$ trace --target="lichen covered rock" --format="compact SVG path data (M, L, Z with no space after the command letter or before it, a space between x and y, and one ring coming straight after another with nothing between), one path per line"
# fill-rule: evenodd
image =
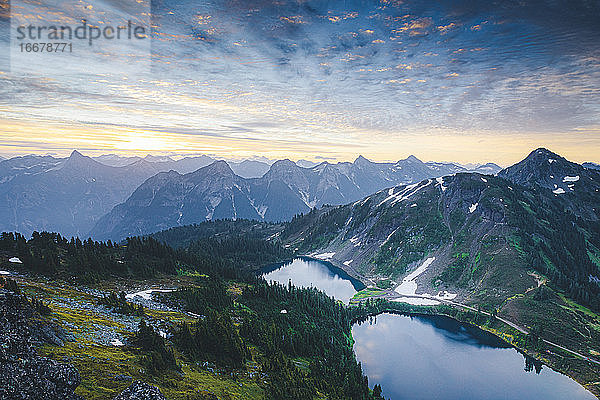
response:
M134 383L113 399L116 400L166 400L166 399L157 387L148 384L140 381L135 381Z
M35 350L33 337L30 326L30 320L36 313L24 298L8 290L0 289L0 399L10 399L19 400L23 399L48 400L52 399L73 400L81 398L73 393L80 382L79 373L73 366L59 363L46 357L39 356Z

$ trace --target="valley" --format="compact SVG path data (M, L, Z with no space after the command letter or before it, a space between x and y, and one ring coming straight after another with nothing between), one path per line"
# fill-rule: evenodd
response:
M493 352L483 358L495 361L496 348L518 349L526 374L515 379L515 361L500 357L493 365L472 367L498 377L477 382L474 398L485 392L491 400L495 389L484 385L522 378L524 387L515 391L548 398L548 393L568 393L569 398L600 396L600 375L599 252L598 173L539 148L521 163L502 171L496 176L465 172L386 188L347 204L316 207L285 222L271 222L260 219L221 219L183 226L165 226L165 230L116 242L64 238L58 233L34 232L29 239L17 233L3 233L0 238L0 264L5 296L18 292L34 336L41 362L58 362L76 369L80 377L65 387L86 399L111 399L121 392L140 390L137 380L154 385L167 399L247 399L400 399L418 389L390 383L399 381L399 376L381 379L381 364L373 364L361 343L372 341L366 332L377 332L390 324L416 338L426 333L429 321L436 321L429 349L449 347L438 339L452 334L467 344L474 341ZM540 187L531 171L543 170L539 163L551 165L552 170L543 173L559 177ZM208 176L224 171L235 179L226 163L213 163L202 172ZM530 380L543 363L543 378ZM409 322L396 314L417 317L417 324ZM495 364L506 362L514 366L504 368ZM554 193L560 184L565 193ZM467 393L464 386L455 393Z

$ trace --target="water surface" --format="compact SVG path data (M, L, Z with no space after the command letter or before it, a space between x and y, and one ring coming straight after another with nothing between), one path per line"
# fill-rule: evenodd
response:
M465 325L446 317L415 317L387 314L381 314L371 321L353 327L352 332L355 341L354 350L371 385L380 384L386 399L395 400L521 400L565 400L596 399L593 395L572 379L525 357L516 350L491 334L470 325ZM300 257L288 263L271 266L263 271L263 275L267 280L287 284L290 279L295 286L319 288L331 296L346 303L363 285L329 263Z
M333 266L329 263L307 258L297 258L290 262L271 266L263 270L263 277L268 281L274 281L287 285L290 280L296 287L314 287L320 289L330 296L342 301L347 304L352 297L356 292L364 287L361 282L352 278L342 270Z
M399 315L383 314L376 317L376 322L356 325L351 329L355 342L354 349L358 360L362 363L364 373L368 376L371 385L380 384L386 397L395 400L411 399L478 400L501 400L524 399L561 400L596 399L593 395L572 379L539 364L535 365L516 350L492 335L475 327L466 326L454 320L444 317L412 317Z

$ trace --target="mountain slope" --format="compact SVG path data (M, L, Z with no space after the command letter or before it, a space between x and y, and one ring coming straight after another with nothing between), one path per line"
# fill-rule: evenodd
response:
M598 199L600 188L600 172L586 168L581 165L571 162L560 156L544 148L540 148L533 151L522 161L501 171L498 175L520 185L530 188L540 188L552 193L563 202L565 209L583 218L595 220L600 219L600 203Z
M205 167L191 174L181 175L173 171L162 174L142 184L126 202L117 206L93 228L92 234L97 238L121 239L125 236L150 233L167 228L222 218L237 218L256 219L275 222L289 220L295 215L309 212L312 208L330 204L338 205L358 200L383 188L402 183L409 183L429 177L437 177L442 173L465 170L453 164L426 164L412 156L394 163L374 163L360 156L353 162L333 164L325 162L311 168L304 168L289 160L279 160L272 164L266 173L258 178L245 179L239 176L223 161L217 162L219 168ZM200 176L201 180L193 184L190 182Z
M140 161L124 167L109 167L75 151L66 159L30 156L3 161L0 165L1 181L0 188L0 230L15 231L28 235L34 230L57 230L66 236L87 234L97 220L114 206L125 199L143 181L157 172L150 164Z
M470 173L463 173L448 177L425 180L417 184L400 186L385 190L349 205L316 211L302 218L296 218L288 226L281 237L304 254L321 255L338 265L365 277L374 279L389 278L396 281L407 272L413 270L427 258L435 258L426 271L417 280L424 293L434 294L446 290L458 295L458 299L467 303L499 306L508 298L535 285L535 279L528 273L533 270L550 278L556 285L578 301L600 309L600 289L596 283L600 272L600 226L597 220L587 220L564 212L564 203L550 191L516 185L502 178ZM596 205L600 200L600 196L596 195Z
M499 238L484 249L485 253L499 252L508 259L516 253L505 249L506 239L515 229L508 226L504 200L498 193L508 191L508 182L498 178L476 174L459 174L451 177L428 179L416 184L400 186L384 190L353 204L332 209L324 212L314 221L304 224L301 219L292 222L283 236L302 252L331 255L330 260L353 270L362 275L397 279L428 257L436 258L425 274L421 276L423 287L433 290L433 286L459 293L464 300L473 295L469 292L457 289L461 287L488 285L485 281L490 275L473 275L463 267L467 262L470 266L482 250L480 240L485 236ZM468 253L467 260L460 260L461 264L456 263L457 254L461 258L463 253ZM530 282L514 282L524 291Z

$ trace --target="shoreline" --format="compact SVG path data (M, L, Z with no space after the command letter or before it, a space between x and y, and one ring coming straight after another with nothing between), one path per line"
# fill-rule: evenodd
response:
M375 317L384 314L400 315L414 317L441 317L448 318L462 324L467 324L493 336L507 345L507 348L512 348L525 357L528 357L557 373L564 375L576 382L584 389L600 400L600 392L594 392L587 387L585 382L583 382L575 376L569 371L562 370L545 359L541 358L539 354L524 347L522 347L510 341L499 332L484 325L480 325L468 320L462 320L451 315L431 310L432 306L410 305L414 307L421 307L426 308L422 311L403 311L391 309L385 309L381 311L368 314L364 318ZM352 326L360 322L357 320L352 322ZM515 328L505 324L507 326L512 329ZM353 343L354 338L352 337Z
M407 315L412 316L441 316L453 319L459 323L468 324L493 335L525 356L529 357L549 368L554 371L565 375L579 384L586 390L599 399L600 399L600 388L595 384L596 391L589 390L588 386L594 382L583 382L571 367L567 370L560 368L553 362L541 356L543 355L535 351L511 342L507 337L502 336L503 332L495 330L484 325L478 324L472 321L458 319L454 316L439 312L432 312L428 311L420 312L404 312L391 309L393 310L385 310L368 315L375 316L386 313ZM374 288L376 286L375 282L371 279L360 274L355 270L332 259L322 259L318 258L313 255L299 255L298 257L322 262L343 271L348 275L362 283L367 288L371 287L364 281L368 281ZM367 299L382 299L390 304L394 298L409 297L419 299L431 299L430 297L419 295L404 296L387 289L381 289L384 293L380 295L351 301L348 306L353 306ZM470 312L487 316L488 318L489 313L478 311L472 307L444 299L436 299L443 305L449 306L456 310ZM579 358L583 358L582 361L600 364L597 360L581 355L581 354L552 342L542 339L546 346L552 346L571 354ZM501 323L510 330L525 336L528 332L516 324L494 315L495 320ZM412 305L410 306L430 310L437 306L429 305Z

